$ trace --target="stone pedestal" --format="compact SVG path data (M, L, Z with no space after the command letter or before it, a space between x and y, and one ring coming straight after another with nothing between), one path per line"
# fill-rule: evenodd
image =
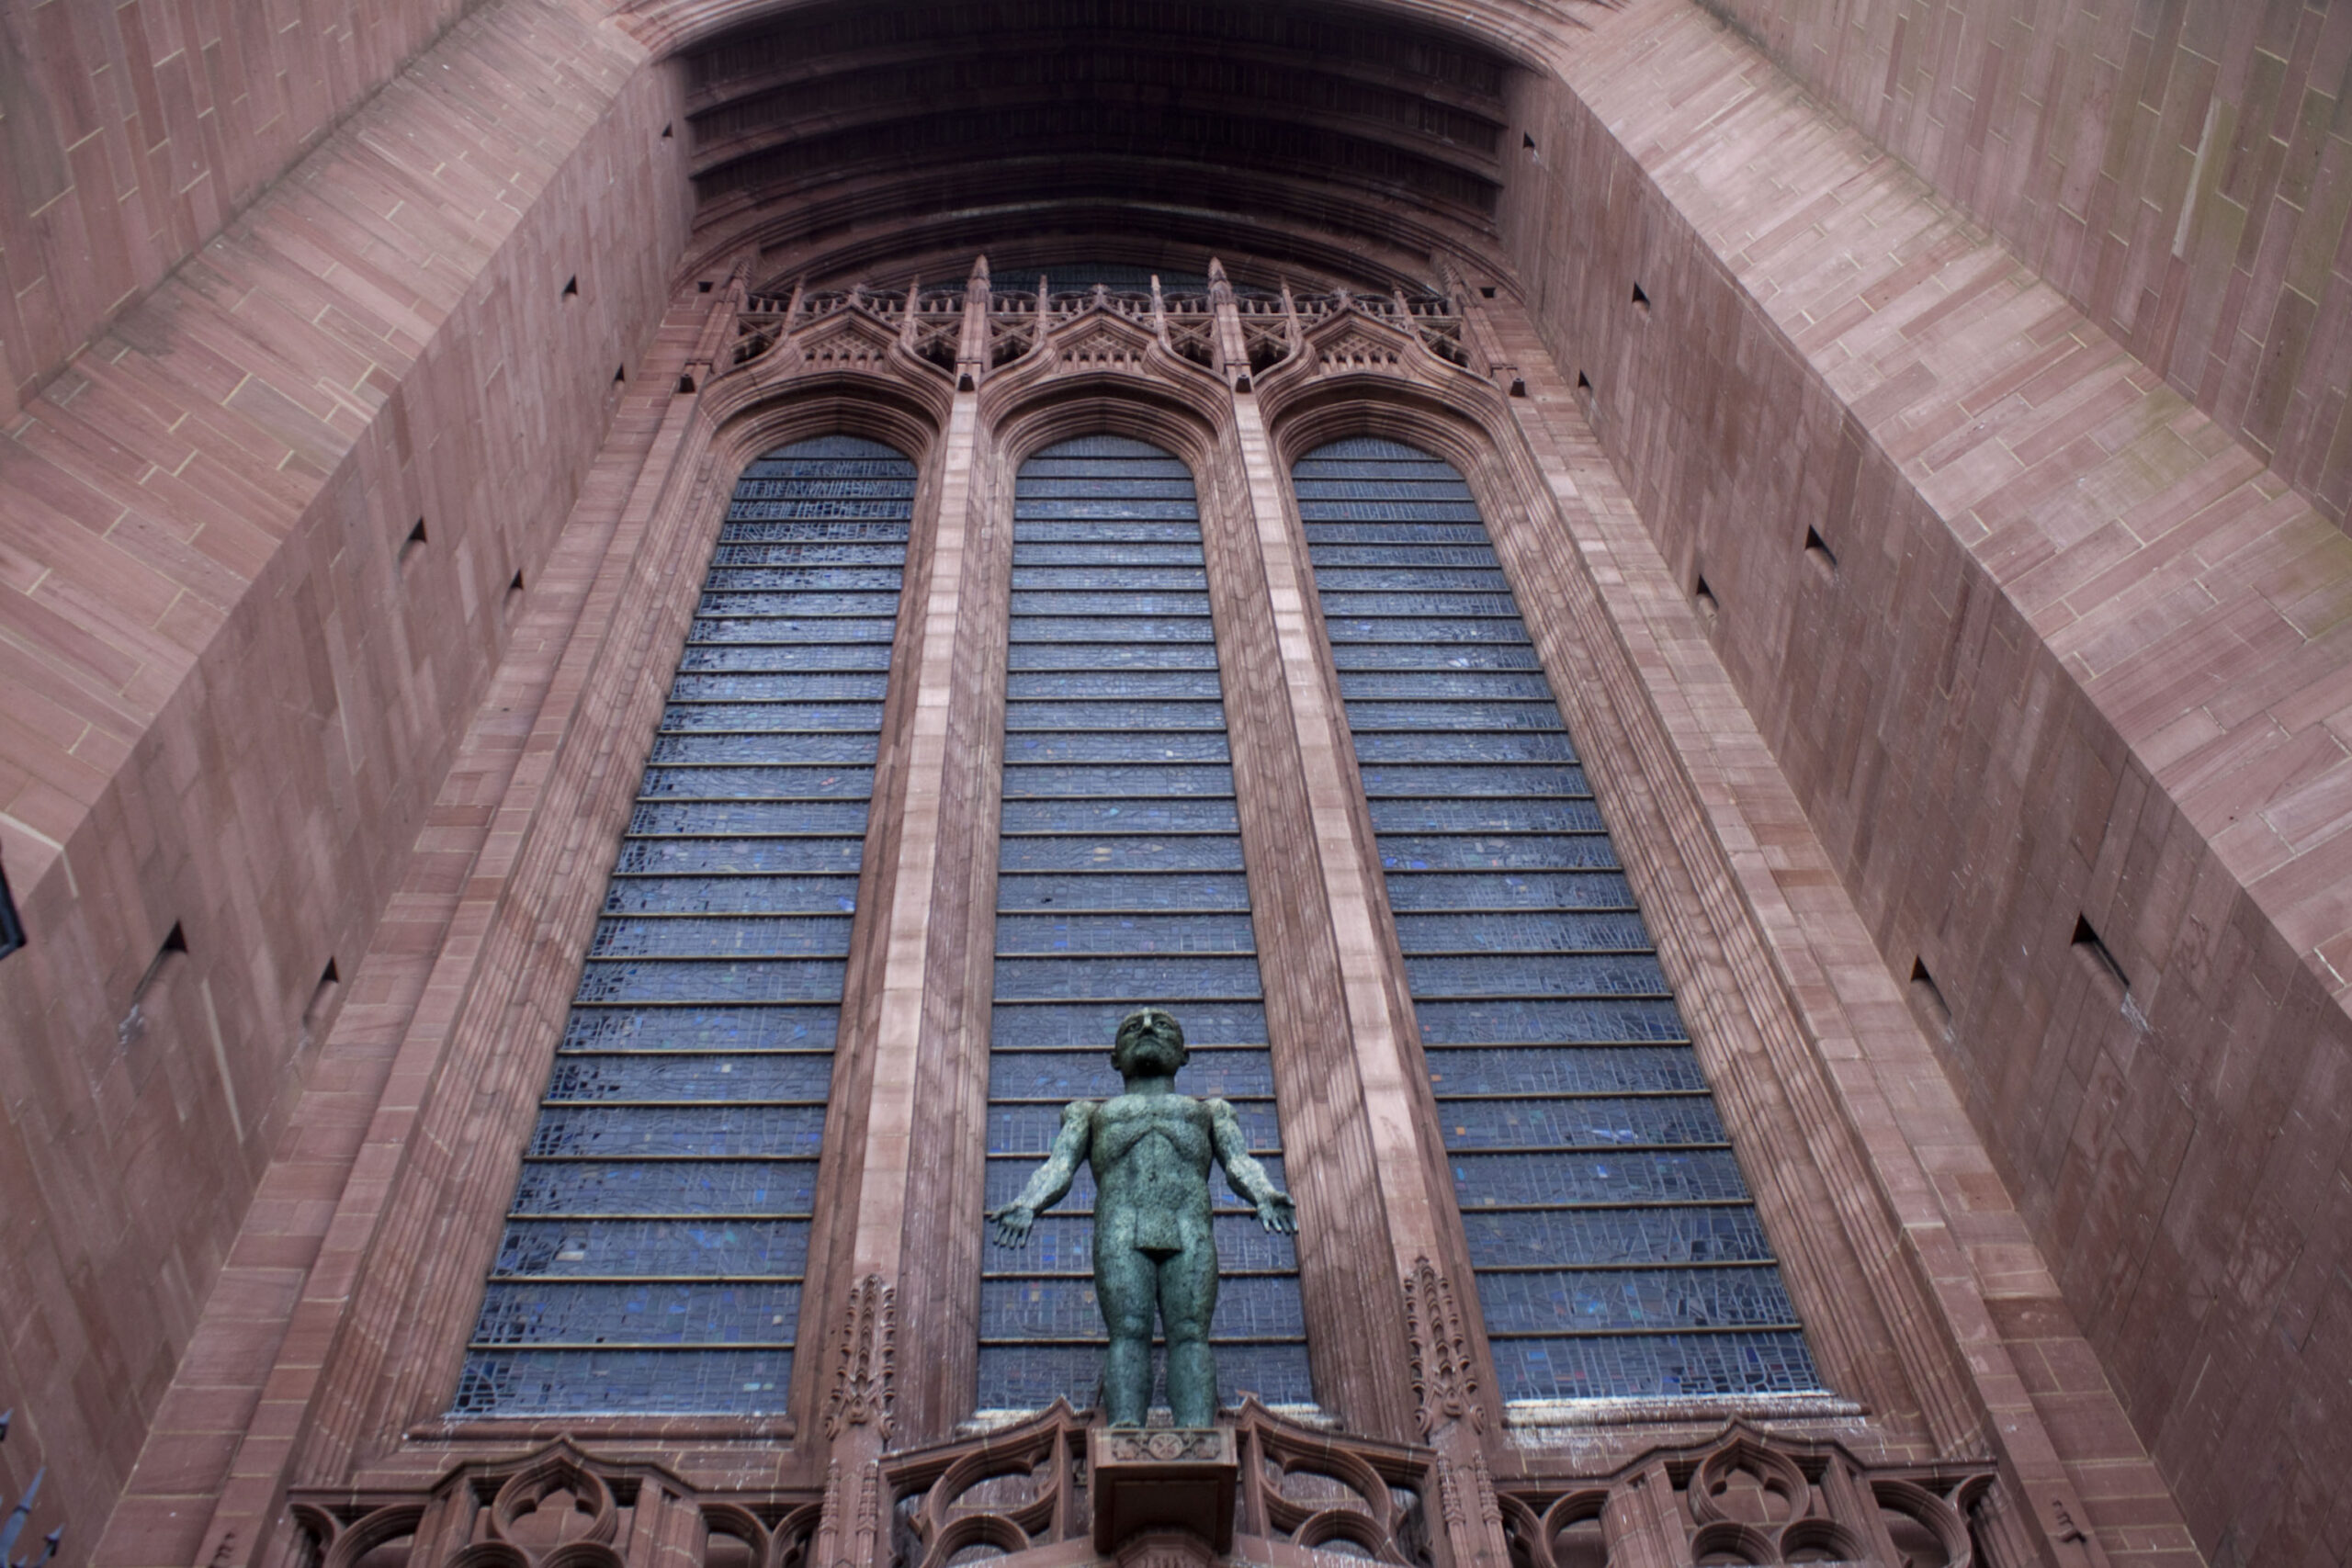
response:
M1148 1532L1184 1531L1199 1538L1216 1554L1229 1551L1233 1539L1238 1469L1233 1432L1227 1427L1117 1429L1095 1427L1089 1431L1090 1485L1094 1545L1104 1555L1116 1553L1124 1543Z

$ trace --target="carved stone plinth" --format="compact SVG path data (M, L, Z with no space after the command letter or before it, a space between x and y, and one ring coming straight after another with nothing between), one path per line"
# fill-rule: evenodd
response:
M1099 1552L1113 1554L1133 1538L1148 1531L1183 1530L1201 1538L1216 1554L1228 1551L1233 1541L1238 1465L1233 1432L1226 1427L1140 1429L1096 1427L1089 1430L1090 1481L1094 1543Z

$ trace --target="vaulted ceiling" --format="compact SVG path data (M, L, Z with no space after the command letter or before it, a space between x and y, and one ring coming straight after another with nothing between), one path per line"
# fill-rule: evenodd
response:
M758 239L765 254L846 268L930 247L946 253L1035 243L1063 234L1132 247L1137 259L1172 259L1171 243L1194 254L1250 253L1343 269L1371 250L1394 262L1488 235L1500 186L1508 62L1474 40L1363 10L1209 0L847 0L784 9L684 47L692 161L705 235Z

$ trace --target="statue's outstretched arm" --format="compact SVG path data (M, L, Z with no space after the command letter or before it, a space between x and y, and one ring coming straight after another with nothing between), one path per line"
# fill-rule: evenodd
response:
M1255 1206L1262 1226L1269 1231L1293 1235L1296 1229L1295 1201L1272 1184L1260 1162L1249 1152L1247 1140L1232 1106L1223 1099L1208 1099L1204 1103L1210 1116L1216 1154L1234 1190Z
M1012 1247L1024 1244L1038 1212L1051 1207L1069 1192L1080 1165L1088 1157L1095 1107L1091 1101L1074 1101L1065 1109L1061 1126L1047 1161L1034 1173L1019 1196L1011 1203L985 1216L995 1223L998 1244Z

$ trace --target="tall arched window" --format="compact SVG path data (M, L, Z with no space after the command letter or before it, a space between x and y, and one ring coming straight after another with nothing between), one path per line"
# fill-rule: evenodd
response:
M915 485L914 465L888 446L836 435L782 447L751 464L736 489L612 879L471 1340L453 1410L461 1416L647 1412L763 1415L782 1409L789 1389L820 1145Z
M1168 1007L1186 1027L1192 1056L1179 1087L1231 1100L1272 1178L1281 1182L1272 1071L1193 481L1182 460L1136 440L1095 435L1048 447L1026 461L1017 478L989 1091L989 1206L1006 1203L1050 1146L1065 1102L1119 1092L1107 1055L1118 1020L1140 1004ZM1068 1199L1040 1219L1026 1248L988 1247L983 1268L978 1404L982 1411L1035 1409L1061 1394L1081 1408L1093 1404L1105 1337L1091 1287L1091 1179L1082 1174ZM1220 1187L1215 1226L1225 1275L1212 1332L1226 1400L1246 1389L1271 1404L1311 1403L1295 1251Z
M1295 465L1294 481L1504 1398L1535 1400L1792 1392L1819 1387L1810 1353L1663 973L1470 490L1450 464L1390 440L1353 439L1319 447Z

